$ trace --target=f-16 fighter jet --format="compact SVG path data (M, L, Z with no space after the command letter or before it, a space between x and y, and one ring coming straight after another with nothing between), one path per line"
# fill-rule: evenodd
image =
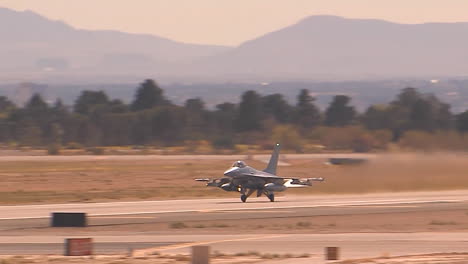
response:
M279 156L280 144L276 144L267 167L263 170L258 170L251 167L242 161L236 161L229 169L224 172L225 177L214 179L194 179L197 181L202 181L207 182L207 186L218 187L226 191L240 192L242 202L246 202L247 198L255 192L258 198L263 194L268 197L271 202L274 202L275 198L275 192L280 192L284 191L288 188L295 187L305 187L312 186L312 181L323 181L323 178L308 178L302 179L276 176L276 170Z

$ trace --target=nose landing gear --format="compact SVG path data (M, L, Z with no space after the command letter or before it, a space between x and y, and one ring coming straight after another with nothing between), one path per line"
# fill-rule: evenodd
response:
M241 201L245 203L247 199L247 195L243 194L242 196L241 194Z
M242 189L241 191L242 195L241 196L241 200L242 202L246 202L247 198L256 190L254 189ZM247 194L246 192L247 190Z

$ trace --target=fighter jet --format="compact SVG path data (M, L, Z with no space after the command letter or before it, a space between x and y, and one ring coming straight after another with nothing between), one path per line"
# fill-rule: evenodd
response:
M224 172L225 177L214 179L194 179L197 181L202 181L207 182L207 186L214 187L218 187L226 191L233 191L241 193L241 201L246 202L247 198L255 192L258 198L263 194L272 202L274 202L275 198L274 192L280 192L284 191L288 188L295 187L305 187L312 186L312 181L323 181L323 178L308 178L304 179L284 177L280 177L276 175L277 164L279 156L280 144L276 144L268 164L264 170L258 170L249 166L243 161L236 161L229 169Z

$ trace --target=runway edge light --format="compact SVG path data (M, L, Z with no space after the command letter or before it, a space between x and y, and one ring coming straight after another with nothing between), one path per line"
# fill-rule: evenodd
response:
M192 246L192 264L209 264L210 260L210 247L208 246Z
M65 240L65 256L86 256L93 255L93 243L92 238L68 238L66 239Z
M326 247L325 250L325 259L328 260L339 260L339 247Z

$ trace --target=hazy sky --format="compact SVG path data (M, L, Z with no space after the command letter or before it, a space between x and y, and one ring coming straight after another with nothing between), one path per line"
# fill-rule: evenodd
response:
M236 45L245 41L294 23L307 16L321 14L337 15L354 18L375 18L404 23L441 22L451 22L468 21L468 0L0 0L0 6L20 10L29 9L52 19L61 20L78 28L89 29L113 29L128 32L153 34L179 41L195 43L230 45Z

